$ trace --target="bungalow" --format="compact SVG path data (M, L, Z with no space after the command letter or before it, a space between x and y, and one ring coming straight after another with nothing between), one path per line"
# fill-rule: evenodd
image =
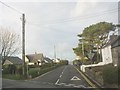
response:
M27 55L26 54L25 61L28 65L41 65L45 63L44 60L43 54L41 53L37 54L36 52L35 54L31 54Z
M46 63L53 63L53 62L50 58L46 57L44 57L45 64Z
M22 61L19 57L15 57L11 56L9 57L5 60L5 61L3 65L8 65L12 64L17 65L22 65Z

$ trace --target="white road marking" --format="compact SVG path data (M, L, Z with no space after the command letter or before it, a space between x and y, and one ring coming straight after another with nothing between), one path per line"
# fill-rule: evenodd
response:
M69 84L69 86L74 86L76 84Z
M71 84L62 83L60 83L56 85L63 85L68 87L72 87L70 86L77 88L87 88L83 85L79 85Z
M72 80L82 80L76 76L75 76L70 79Z
M60 75L60 79L62 76L63 75Z
M65 86L71 86L69 84L65 84Z
M67 83L61 83L58 85L65 85Z
M56 83L54 84L58 84L59 80L59 78Z
M65 67L60 75L58 80L57 80L55 84L58 85L58 81L59 82L61 77L62 77L63 72L65 71L66 67Z
M79 85L78 87L83 88L87 88L83 85Z

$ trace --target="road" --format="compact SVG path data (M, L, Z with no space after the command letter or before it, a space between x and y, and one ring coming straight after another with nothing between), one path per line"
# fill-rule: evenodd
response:
M19 81L13 80L3 79L3 88L86 88L91 87L87 82L82 76L74 67L73 65L67 65L60 67L53 70L34 79L30 80L24 80L26 81L21 80Z

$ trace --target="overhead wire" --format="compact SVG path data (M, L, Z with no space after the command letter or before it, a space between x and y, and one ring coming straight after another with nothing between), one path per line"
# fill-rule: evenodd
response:
M0 2L0 3L13 10L20 14L22 14L24 13L20 11L9 5L1 1Z

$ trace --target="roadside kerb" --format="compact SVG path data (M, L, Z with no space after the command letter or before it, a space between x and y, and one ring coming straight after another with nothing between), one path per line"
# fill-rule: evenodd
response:
M92 82L85 74L82 73L84 72L82 72L75 67L74 67L82 76L88 83L88 84L94 88L100 88Z

